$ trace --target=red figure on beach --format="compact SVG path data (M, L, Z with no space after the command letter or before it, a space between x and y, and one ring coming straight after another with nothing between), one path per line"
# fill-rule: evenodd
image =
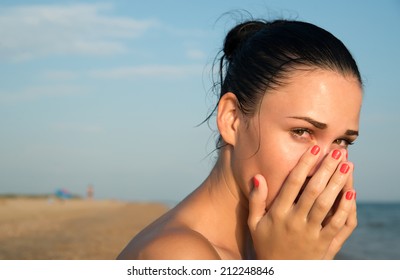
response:
M87 188L87 199L92 200L94 196L94 189L93 185L89 184Z

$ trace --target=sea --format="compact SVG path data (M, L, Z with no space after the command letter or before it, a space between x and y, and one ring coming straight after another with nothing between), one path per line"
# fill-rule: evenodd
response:
M385 203L371 202L357 202L357 213L358 225L335 258L339 260L400 260L400 202L389 202ZM163 201L167 206L172 207L176 205L176 202L168 201Z
M359 203L357 205L357 210L358 226L348 240L347 240L342 249L336 257L336 259L349 260L400 260L400 203Z

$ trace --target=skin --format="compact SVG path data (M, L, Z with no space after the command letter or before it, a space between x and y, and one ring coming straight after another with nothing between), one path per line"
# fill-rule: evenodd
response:
M333 259L357 225L355 195L352 178L353 164L346 159L348 142L354 141L357 135L362 97L362 90L356 79L330 70L310 69L293 71L284 85L264 95L254 116L244 116L237 106L237 99L233 93L226 93L218 104L217 125L225 145L220 151L218 161L205 181L191 194L179 204L146 228L133 239L119 255L119 259ZM334 159L333 154L340 155Z

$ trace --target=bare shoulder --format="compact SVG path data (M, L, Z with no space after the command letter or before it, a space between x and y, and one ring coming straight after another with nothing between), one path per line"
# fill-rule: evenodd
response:
M179 259L194 260L201 260L220 259L219 255L210 242L201 234L193 230L186 228L173 228L164 231L158 235L146 241L140 249L135 252L133 257L129 253L121 254L118 259L123 259L132 258L146 260L175 260Z

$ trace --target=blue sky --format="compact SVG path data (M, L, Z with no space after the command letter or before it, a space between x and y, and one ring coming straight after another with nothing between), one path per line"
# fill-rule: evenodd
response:
M365 84L365 93L359 139L350 149L350 158L355 164L355 183L360 201L400 201L399 165L400 113L399 75L400 55L400 2L395 0L379 1L212 1L174 1L149 0L145 1L1 1L0 9L0 193L50 193L59 187L84 196L87 184L94 184L96 197L132 200L153 200L176 201L184 197L203 181L214 163L215 154L208 155L214 149L214 135L207 125L196 127L205 117L216 101L210 90L212 82L209 74L213 59L220 48L226 31L236 22L229 16L220 17L226 12L239 9L247 10L255 17L274 19L281 17L309 21L329 30L346 44L358 62Z

